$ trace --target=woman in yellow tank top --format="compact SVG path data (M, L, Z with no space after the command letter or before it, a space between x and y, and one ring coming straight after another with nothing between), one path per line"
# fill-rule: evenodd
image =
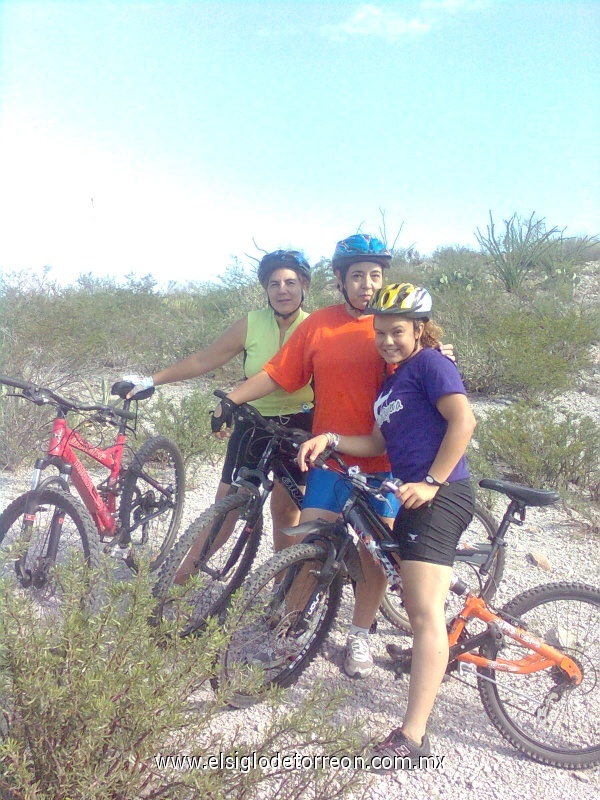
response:
M157 386L199 377L225 364L240 353L244 353L244 375L248 378L259 372L281 347L296 328L308 315L301 307L311 278L310 266L302 254L296 251L278 250L264 256L259 265L258 278L266 292L269 308L251 312L236 322L208 347L148 377L125 376L136 384L130 396L150 386ZM263 416L276 418L285 424L310 431L312 422L313 390L308 384L292 394L281 390L252 403ZM235 425L228 443L224 466L216 496L217 500L226 495L235 476L241 466L255 467L260 457L261 440L254 441L249 425L242 422ZM283 486L276 481L271 497L274 549L281 550L287 543L281 529L298 524L299 512ZM299 470L296 477L301 484L305 477ZM183 580L185 576L181 574L176 582Z

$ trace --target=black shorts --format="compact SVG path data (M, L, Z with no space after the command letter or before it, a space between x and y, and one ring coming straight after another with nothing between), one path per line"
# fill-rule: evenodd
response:
M242 420L235 423L233 430L229 439L221 478L222 482L230 486L242 466L255 469L271 438L269 433L247 420ZM300 428L311 433L313 416L312 411L308 413L302 412L288 416L264 417L292 428ZM308 473L301 471L292 454L283 454L281 459L298 485L305 485Z
M393 531L394 538L400 545L399 556L404 560L417 561L449 566L453 565L457 545L461 535L473 519L473 493L470 480L466 479L450 483L448 486L441 486L431 504L414 509L401 508L395 520Z

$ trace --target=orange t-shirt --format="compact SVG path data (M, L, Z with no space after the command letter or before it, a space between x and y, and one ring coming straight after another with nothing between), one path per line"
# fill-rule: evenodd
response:
M355 318L348 314L344 305L335 305L314 312L299 325L287 342L263 368L271 378L289 392L297 391L313 378L315 401L313 430L315 434L331 431L343 435L366 435L371 433L374 425L373 405L384 378L384 364L375 348L372 316ZM357 458L344 456L344 460L349 464L356 464L366 472L389 471L390 467L387 457Z

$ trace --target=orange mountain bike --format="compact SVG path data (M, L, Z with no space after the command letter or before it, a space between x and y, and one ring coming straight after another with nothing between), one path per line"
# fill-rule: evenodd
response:
M571 769L589 767L600 762L600 589L580 583L553 583L526 591L498 610L455 576L450 591L463 598L462 607L448 625L450 650L448 673L458 678L473 671L484 707L494 726L513 746L538 762ZM255 695L236 693L230 703L241 708L261 699L267 686L290 686L316 655L331 628L339 607L345 572L357 569L356 540L360 540L384 570L392 587L399 582L398 546L367 502L369 494L380 495L387 483L354 467L348 468L338 458L339 469L352 488L340 519L333 523L317 520L286 531L304 537L304 541L278 553L248 578L240 602L234 606L227 623L232 637L221 657L218 684L234 684L242 672L258 673L263 685ZM558 494L501 481L482 480L480 486L508 495L509 504L492 542L487 561L480 567L482 586L496 552L506 545L505 536L511 524L523 522L528 506L545 506L558 500ZM410 649L400 652L399 670L410 670Z
M57 408L46 456L36 460L30 490L13 501L0 516L0 548L12 554L0 561L0 576L11 576L22 589L30 589L39 600L54 595L54 566L72 558L74 553L88 565L98 567L102 550L120 555L132 569L141 556L149 561L151 570L160 565L176 534L184 503L184 463L176 443L160 436L150 438L135 453L127 443L129 434L135 434L137 422L137 401L151 395L152 391L135 398L135 411L130 410L133 401L125 399L133 384L125 382L114 383L112 394L124 400L122 406L90 404L61 396L52 390L21 380L0 376L0 383L15 390L5 394L22 398L40 406L49 405ZM97 446L84 437L84 427L90 423L99 431L110 425L117 429L114 441ZM103 468L104 478L98 484L79 458L76 451L84 454ZM79 415L78 421L71 427L66 419L71 412ZM71 493L71 485L75 488L80 500Z

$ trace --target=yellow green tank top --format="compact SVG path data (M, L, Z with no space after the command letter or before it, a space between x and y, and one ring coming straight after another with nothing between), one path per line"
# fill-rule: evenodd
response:
M247 332L244 349L244 374L248 378L258 373L262 368L276 353L280 348L280 331L271 308L250 311L247 318ZM303 411L307 406L312 408L314 395L311 386L308 384L301 389L293 393L287 393L283 389L279 389L263 398L256 400L251 403L263 416L291 415ZM286 331L283 343L287 341L299 324L309 315L301 309L298 317Z

